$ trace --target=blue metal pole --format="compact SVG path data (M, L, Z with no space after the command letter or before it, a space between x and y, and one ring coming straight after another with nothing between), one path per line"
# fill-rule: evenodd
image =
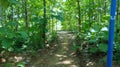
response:
M113 45L114 39L114 27L116 15L116 0L111 0L111 9L110 16L111 14L110 18L111 16L110 20L109 29L109 34L108 47L107 60L107 67L112 67L112 63L113 51L114 43Z

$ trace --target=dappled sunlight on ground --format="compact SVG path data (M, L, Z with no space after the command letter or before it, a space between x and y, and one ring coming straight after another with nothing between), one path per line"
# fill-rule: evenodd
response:
M66 45L69 43L62 43L60 44Z
M95 62L88 62L86 65L87 67L91 66L95 64Z
M55 54L55 56L60 57L68 57L65 55Z
M10 67L15 67L19 64L21 63L26 64L30 62L31 61L31 57L26 55L26 53L20 54L22 53L16 54L11 53L9 56L10 57L4 57L0 58L0 63L1 63L0 67L6 67L5 65L9 64L11 66ZM8 67L9 67L8 65L7 67Z
M58 39L58 43L54 45L56 45L56 47L55 47L50 50L47 51L49 52L43 52L46 54L43 54L34 61L36 63L31 63L33 64L26 66L28 67L32 67L30 66L35 67L41 67L39 66L48 67L79 67L79 63L78 58L74 55L74 51L72 49L71 51L72 44L73 46L73 41L74 39L73 34L68 33L64 31L60 32L58 32L59 38Z
M66 60L62 61L57 63L58 64L70 64L74 61L72 60Z

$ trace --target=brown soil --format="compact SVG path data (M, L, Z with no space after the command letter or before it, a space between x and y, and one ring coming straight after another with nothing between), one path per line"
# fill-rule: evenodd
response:
M51 46L49 46L44 49L39 50L39 51L34 53L34 57L30 57L33 56L28 54L27 56L26 51L24 54L16 55L9 55L12 57L8 57L11 59L8 59L2 58L2 61L4 61L7 60L12 62L13 63L11 67L18 67L16 66L17 62L22 61L26 63L26 66L24 67L106 67L106 58L105 60L106 56L105 58L106 55L102 55L101 53L92 55L86 54L85 53L85 52L80 51L79 55L78 53L76 54L75 52L77 51L75 51L72 49L75 41L75 37L73 33L66 31L59 31L58 34L58 39L57 37L56 41L53 42L49 45ZM120 65L119 65L115 62L113 62L113 67L120 67ZM0 62L0 67L5 67L5 63L3 62L1 64Z
M40 55L33 59L33 61L28 65L25 67L81 67L79 65L79 61L77 57L76 57L74 52L76 52L72 50L72 46L74 41L74 35L68 32L62 31L60 32L58 32L58 36L59 36L56 44L53 45L56 45L52 48L47 49L49 50L42 50L42 52L40 52Z

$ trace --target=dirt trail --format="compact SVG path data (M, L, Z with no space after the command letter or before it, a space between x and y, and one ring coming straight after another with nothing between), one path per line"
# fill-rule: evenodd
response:
M34 63L29 64L29 66L27 67L81 67L79 65L79 61L77 57L74 55L74 50L73 52L72 47L74 40L74 35L71 33L64 31L60 31L62 32L58 32L58 37L59 35L57 42L59 43L54 44L57 46L54 48L52 48L48 50L43 53L40 54L40 56L36 57L36 59L32 61Z

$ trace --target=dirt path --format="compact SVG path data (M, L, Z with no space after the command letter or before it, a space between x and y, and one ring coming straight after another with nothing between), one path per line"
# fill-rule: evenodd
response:
M74 50L73 52L72 47L74 40L74 35L68 32L62 31L57 33L59 34L58 35L59 37L57 41L59 43L54 44L57 46L55 48L51 48L43 53L40 54L40 56L36 57L35 60L31 61L34 63L29 64L28 67L80 67L79 64L78 58L74 55Z

